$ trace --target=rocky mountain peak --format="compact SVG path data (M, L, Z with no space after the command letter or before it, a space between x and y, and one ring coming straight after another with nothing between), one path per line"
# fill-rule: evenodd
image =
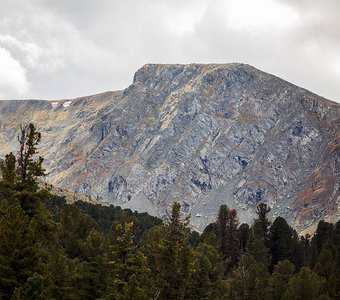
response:
M212 85L217 84L222 81L228 80L232 83L245 83L253 77L256 69L248 65L237 63L231 63L229 64L191 64L187 65L175 64L149 64L145 65L136 72L133 81L133 85L139 85L150 89L155 92L159 91L160 92L175 90L185 85L194 86L200 84Z
M42 105L32 105L31 101L0 102L1 128L0 139L2 143L1 154L13 148L16 125L12 120L34 121L41 130L43 137L42 153L45 157L49 181L57 186L70 188L78 192L122 206L163 216L173 201L179 201L186 212L191 213L194 226L202 228L214 219L219 205L223 203L238 209L241 221L252 220L254 208L259 202L265 202L272 207L272 216L282 215L300 228L306 228L321 218L339 218L339 182L334 167L329 176L322 175L326 166L337 166L335 162L339 157L338 144L340 106L334 103L276 77L244 64L233 63L229 64L203 64L175 65L147 64L136 72L132 85L123 91L112 92L69 100L46 102ZM311 183L317 173L317 186L322 186L330 192L317 194L317 206L300 195ZM311 214L301 209L301 205L306 206Z

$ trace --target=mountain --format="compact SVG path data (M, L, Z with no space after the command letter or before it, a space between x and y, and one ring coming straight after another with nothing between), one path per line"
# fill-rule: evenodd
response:
M330 221L335 221L340 218L340 105L245 64L209 64L171 65L147 64L136 72L132 85L122 91L109 92L81 98L54 101L24 100L0 101L0 155L16 150L16 138L20 124L30 121L34 122L43 135L39 153L45 157L46 180L56 186L67 189L118 205L164 217L173 201L180 201L184 210L192 215L191 222L199 230L215 219L220 204L224 203L238 210L240 221L252 221L254 208L260 202L265 202L272 207L272 217L280 215L289 220L292 225L301 230L306 230L323 218Z

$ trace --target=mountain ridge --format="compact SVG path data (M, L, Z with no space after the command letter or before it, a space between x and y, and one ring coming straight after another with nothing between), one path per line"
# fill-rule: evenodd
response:
M330 207L320 206L316 217L303 218L301 206L306 205L306 199L302 200L301 192L308 179L322 162L317 152L324 152L336 139L339 126L339 104L323 98L279 78L244 64L234 63L230 64L208 64L172 65L146 64L136 72L132 84L124 90L93 95L79 98L38 102L33 100L7 103L0 102L0 115L11 115L11 120L0 120L1 155L14 149L15 133L20 122L32 121L41 125L43 139L41 154L46 157L48 181L63 188L71 188L78 192L107 200L115 204L147 211L158 216L164 216L172 201L180 201L187 212L192 214L194 226L202 228L213 219L219 205L225 203L240 210L240 221L251 220L253 208L259 201L267 202L272 208L272 217L282 215L299 228L306 228L319 219L328 215L330 209L338 219L339 197L336 167L325 185L335 193ZM337 149L331 159L336 163L339 156ZM325 196L320 196L319 203L323 202Z

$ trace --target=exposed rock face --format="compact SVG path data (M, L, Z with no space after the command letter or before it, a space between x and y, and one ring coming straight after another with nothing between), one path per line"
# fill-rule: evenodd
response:
M191 213L194 226L201 229L215 218L219 205L223 203L238 209L241 221L252 221L254 208L259 202L265 202L271 206L273 216L282 215L298 228L305 229L321 218L338 219L340 202L339 181L340 145L339 141L340 105L320 97L280 79L249 66L237 63L220 65L146 65L136 72L132 85L123 91L111 92L81 98L53 102L45 101L0 101L0 154L14 150L19 124L28 121L34 121L42 133L43 139L40 152L46 158L47 180L55 185L121 205L163 216L173 201L181 202L185 211Z

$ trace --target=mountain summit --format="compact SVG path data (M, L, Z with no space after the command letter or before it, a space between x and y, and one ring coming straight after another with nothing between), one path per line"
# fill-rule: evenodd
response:
M164 217L172 202L179 201L186 212L191 213L194 227L201 229L214 219L219 206L223 203L238 210L241 221L250 221L253 217L254 206L265 201L272 209L272 216L283 216L299 229L306 229L322 218L332 221L339 219L340 193L340 105L245 64L209 64L171 65L147 64L136 72L132 85L122 91L111 92L69 100L51 101L30 100L26 101L0 101L0 155L15 150L19 123L33 121L42 134L40 154L46 158L47 181L59 187L73 190L118 205Z

